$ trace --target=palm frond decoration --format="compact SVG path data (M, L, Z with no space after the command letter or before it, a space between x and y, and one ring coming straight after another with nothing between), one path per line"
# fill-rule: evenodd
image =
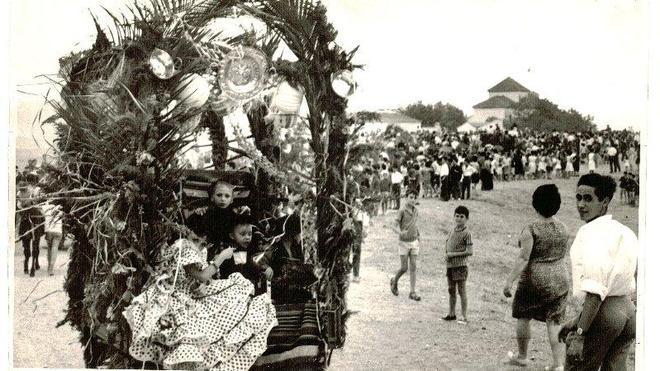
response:
M75 238L65 284L69 300L65 317L60 324L69 323L80 332L87 367L132 368L157 368L161 365L139 363L128 355L130 328L121 313L146 284L153 281L161 247L176 237L191 233L181 223L181 179L186 168L180 157L202 129L209 128L212 136L215 167L221 167L230 148L222 124L222 115L208 103L190 107L183 92L188 91L193 77L208 79L218 95L223 93L212 76L227 50L239 46L259 49L272 63L276 82L284 79L303 90L310 112L301 122L309 127L313 166L307 173L300 172L300 184L313 184L317 191L314 198L306 191L304 213L313 225L305 227L321 275L317 288L321 332L329 349L342 346L345 339L345 298L349 267L348 256L354 235L349 206L343 200L343 185L350 129L370 117L347 117L346 99L334 93L331 82L335 74L360 67L352 63L356 49L346 52L333 44L338 33L327 19L325 7L319 1L303 0L244 1L240 0L150 0L145 3L135 2L119 14L102 9L102 13L110 19L111 25L104 29L92 15L98 37L90 49L60 58L60 99L48 101L56 113L44 121L56 127L57 161L49 167L50 180L46 186L50 201L62 207L68 230ZM250 156L266 175L281 174L283 169L273 169L279 160L275 128L265 120L268 99L255 98L239 104L247 108L254 145L241 136L239 154ZM230 37L209 26L216 18L230 18L243 15L250 16L263 23L266 32L247 31ZM176 72L167 78L159 78L150 67L149 57L157 47L177 60ZM265 176L260 187L264 190L284 186L287 177ZM284 45L299 58L294 62L286 61L274 55Z

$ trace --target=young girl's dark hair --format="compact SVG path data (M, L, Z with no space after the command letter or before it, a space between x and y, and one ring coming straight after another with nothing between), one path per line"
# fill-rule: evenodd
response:
M231 220L217 221L223 223L228 223L229 228L228 230L230 234L237 226L244 225L254 225L256 224L253 217L248 214L238 214L234 213L230 219Z

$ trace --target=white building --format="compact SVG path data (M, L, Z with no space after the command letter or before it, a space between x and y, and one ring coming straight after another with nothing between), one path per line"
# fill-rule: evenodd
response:
M364 134L371 133L377 133L384 132L388 125L394 125L399 127L408 132L417 132L423 129L422 128L421 121L407 116L396 110L380 110L375 112L380 116L380 120L366 123L359 132Z
M498 126L502 131L504 128L503 121L514 113L513 105L522 98L532 93L531 91L511 78L508 77L488 90L489 95L488 99L473 106L474 111L473 115L468 118L467 122L457 128L461 132L466 132L478 130L482 131L493 132Z
M487 122L467 122L456 128L457 132L462 133L469 133L479 131L485 131L491 133L495 131L497 127L503 130L503 126L502 121L497 119L493 119Z

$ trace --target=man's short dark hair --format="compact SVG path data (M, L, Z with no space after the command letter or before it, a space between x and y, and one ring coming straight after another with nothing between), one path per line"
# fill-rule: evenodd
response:
M556 214L560 208L561 204L561 199L559 191L555 184L545 184L537 187L533 194L532 204L535 210L541 215L548 218Z
M602 201L606 197L611 200L613 196L616 191L616 183L614 179L610 176L603 175L596 173L590 173L582 176L580 178L577 185L578 187L581 185L590 186L594 188L594 192L599 201Z
M462 205L459 205L455 210L454 214L458 214L463 215L467 218L469 218L469 212L468 208Z

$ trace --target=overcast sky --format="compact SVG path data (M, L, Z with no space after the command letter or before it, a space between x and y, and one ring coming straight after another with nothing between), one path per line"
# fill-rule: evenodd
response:
M360 87L350 100L351 110L401 107L419 100L425 103L451 103L470 115L473 105L487 98L487 89L507 77L511 77L531 90L565 108L574 108L584 114L592 115L599 126L640 128L645 125L647 80L647 14L645 1L541 0L472 0L450 1L424 0L326 0L330 20L339 31L339 44L348 49L360 46L354 62L365 65L365 70L354 73ZM37 96L45 93L45 79L34 76L57 73L58 58L72 50L90 47L94 37L94 30L89 11L102 15L101 5L116 10L126 3L118 0L14 0L11 5L10 50L10 77L18 87L12 103L17 119L17 147L31 142L34 129L29 126L40 104ZM33 97L20 92L38 94Z

